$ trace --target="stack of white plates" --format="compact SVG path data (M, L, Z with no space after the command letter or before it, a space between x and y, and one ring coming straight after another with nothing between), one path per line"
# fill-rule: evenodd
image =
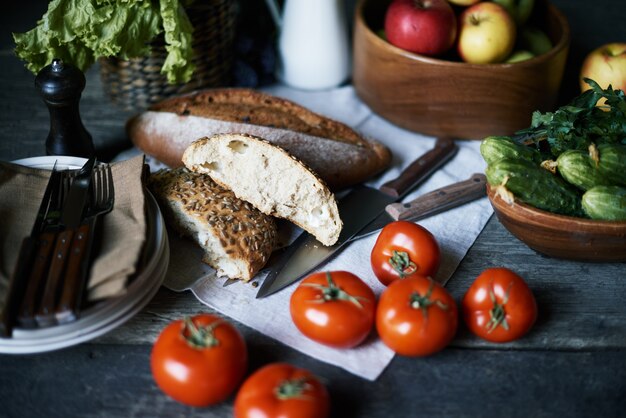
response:
M164 221L154 197L146 190L146 226L147 234L139 270L135 277L133 277L124 295L100 302L84 310L79 319L71 323L44 328L34 329L14 328L12 338L0 338L0 353L34 353L54 350L78 344L95 338L121 325L143 308L152 299L163 282L169 262L169 246ZM79 168L85 163L86 159L71 157L57 156L53 157L37 157L14 161L18 164L38 168L51 169L56 160L58 169L68 168L73 169Z

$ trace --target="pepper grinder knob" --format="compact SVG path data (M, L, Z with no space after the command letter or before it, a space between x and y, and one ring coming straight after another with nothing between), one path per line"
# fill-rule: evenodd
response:
M51 64L41 69L35 79L35 85L47 106L50 114L50 130L46 142L46 154L51 155L64 155L88 158L96 154L91 136L82 123L79 111L79 102L86 83L84 74L77 68L71 65L63 63L61 59L54 59Z

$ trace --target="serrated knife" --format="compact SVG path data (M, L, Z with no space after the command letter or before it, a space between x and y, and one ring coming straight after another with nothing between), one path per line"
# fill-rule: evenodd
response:
M438 138L434 147L416 160L401 173L399 177L384 184L378 189L361 185L356 187L338 202L340 216L344 223L339 239L333 246L324 246L308 233L303 233L288 248L282 258L284 265L274 267L267 276L257 294L257 298L265 297L279 290L300 279L341 250L355 235L384 211L387 205L398 201L405 197L415 186L423 181L455 154L458 148L451 138Z

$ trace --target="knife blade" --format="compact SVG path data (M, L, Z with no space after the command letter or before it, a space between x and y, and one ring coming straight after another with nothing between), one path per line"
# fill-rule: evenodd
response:
M35 318L39 326L47 326L56 324L55 309L62 286L62 281L69 249L75 232L81 223L86 205L91 181L92 173L96 160L95 156L90 158L78 172L71 185L66 199L63 204L60 221L64 228L57 235L52 259L47 276L42 300Z
M454 155L458 148L451 138L438 138L434 147L412 163L397 178L382 185L378 190L370 187L360 185L355 188L338 202L339 212L344 224L337 243L328 247L324 246L308 233L301 234L286 252L283 265L271 270L257 293L256 298L265 297L281 289L303 277L324 261L328 260L347 244L353 236L385 210L386 206L402 199L414 187L425 179Z
M39 253L45 245L41 243L46 243L45 239L41 239L40 234L43 232L54 195L58 192L60 175L61 177L61 172L56 169L57 162L55 161L38 210L30 235L24 238L20 247L17 261L7 293L6 303L0 313L0 334L4 337L10 337L16 320L17 313L29 285L29 278L31 271L35 269L38 263Z

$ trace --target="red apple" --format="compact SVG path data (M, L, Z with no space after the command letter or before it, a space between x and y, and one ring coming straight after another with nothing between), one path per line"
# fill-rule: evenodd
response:
M469 7L463 11L459 18L459 25L458 52L464 62L482 64L502 62L510 55L515 44L516 34L516 24L508 12L499 4L491 2L481 2Z
M456 17L452 8L446 0L394 0L388 7L385 18L385 32L390 43L398 47L415 53L432 56L439 55L447 51L454 43L456 36Z
M583 62L580 75L580 87L583 92L591 87L582 78L589 78L595 80L605 90L610 83L613 89L620 89L626 92L626 43L610 43L597 48L588 55Z

